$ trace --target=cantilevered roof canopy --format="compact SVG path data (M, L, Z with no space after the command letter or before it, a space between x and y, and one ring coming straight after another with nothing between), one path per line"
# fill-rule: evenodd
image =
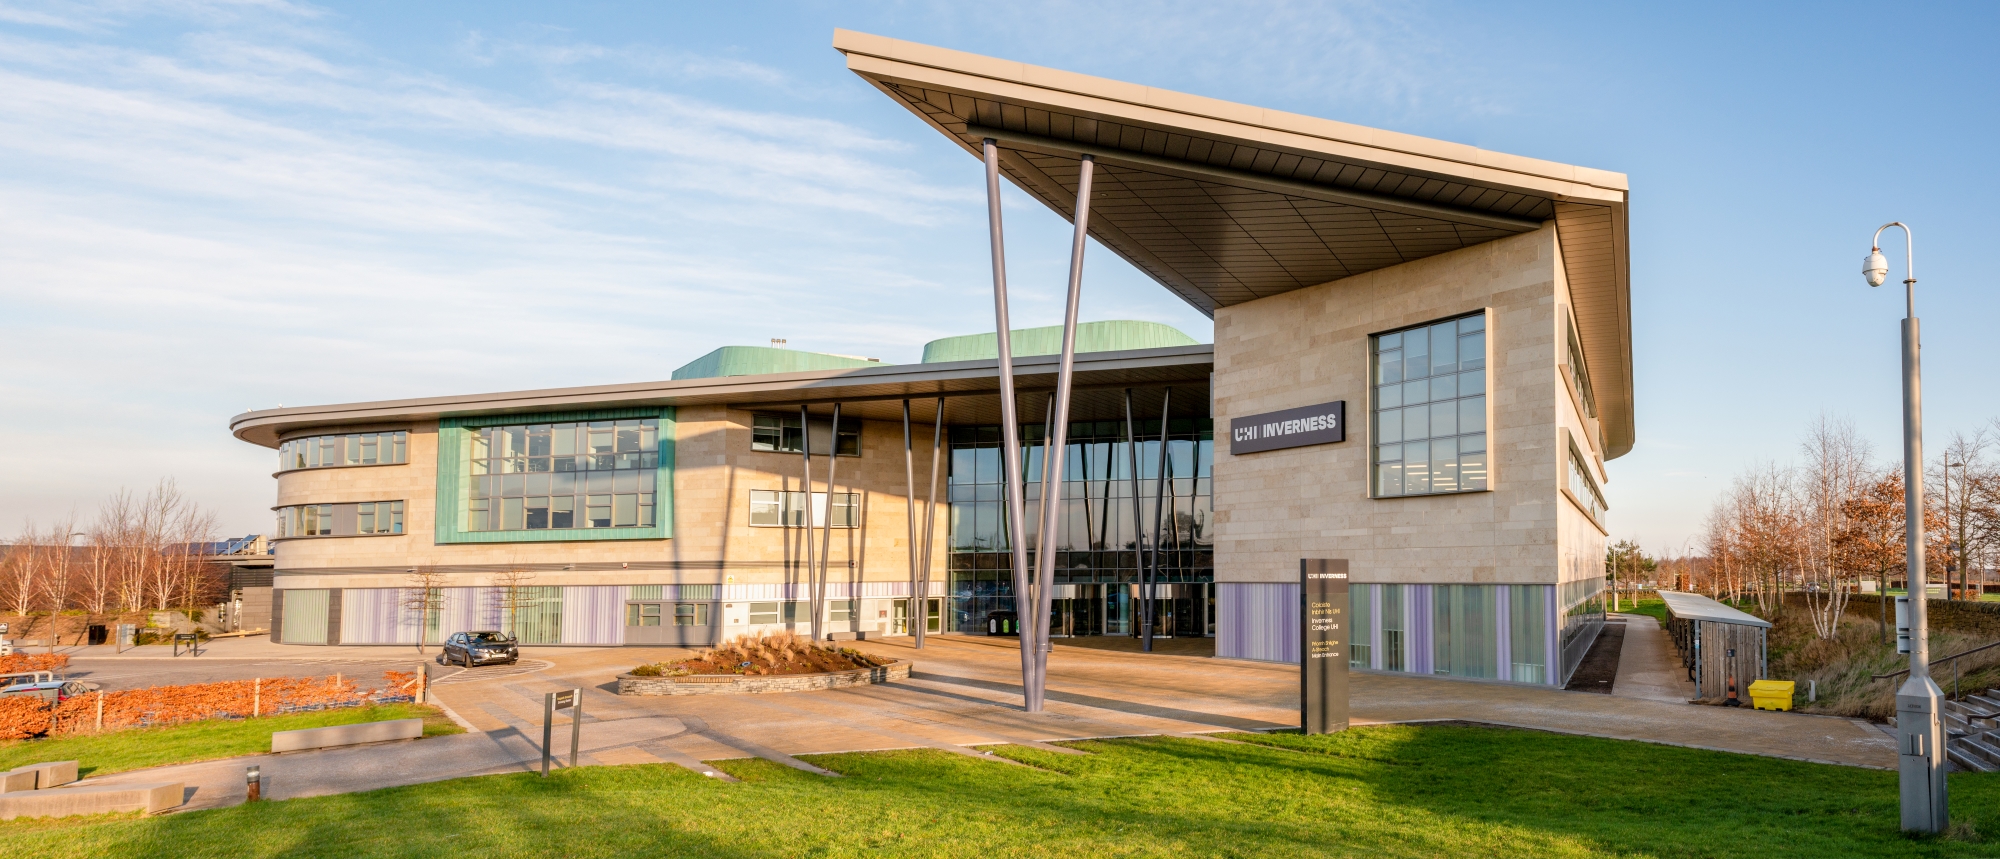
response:
M1080 156L1091 154L1097 161L1089 233L1203 313L1528 231L1556 221L1586 359L1605 422L1610 457L1629 451L1633 438L1626 211L1627 185L1624 174L1566 165L838 29L833 41L851 69L975 157L985 137L1001 142L1003 171L1016 185L1067 219L1072 216Z
M795 413L803 405L817 416L829 415L834 403L841 403L843 417L900 422L902 398L911 398L913 419L927 425L934 419L935 397L947 397L947 424L999 424L998 359L940 363L897 365L523 391L258 410L240 414L231 419L231 432L241 440L275 449L283 439L300 434L393 426L417 420L611 408L718 405L741 409ZM1199 345L1077 354L1071 420L1121 420L1125 413L1123 388L1133 388L1140 418L1158 416L1164 388L1172 387L1173 417L1207 417L1213 346ZM1047 394L1054 390L1058 355L1018 357L1014 362L1022 422L1039 422L1045 418Z

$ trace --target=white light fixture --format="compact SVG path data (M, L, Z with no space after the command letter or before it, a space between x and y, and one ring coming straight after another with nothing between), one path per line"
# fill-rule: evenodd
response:
M1877 247L1871 249L1870 255L1865 259L1863 272L1868 282L1871 287L1878 287L1885 282L1888 272L1887 261Z

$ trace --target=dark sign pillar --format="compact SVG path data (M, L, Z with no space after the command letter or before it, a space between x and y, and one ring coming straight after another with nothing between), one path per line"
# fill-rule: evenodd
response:
M1344 731L1349 724L1348 657L1348 562L1344 559L1301 559L1301 606L1302 732L1309 735Z

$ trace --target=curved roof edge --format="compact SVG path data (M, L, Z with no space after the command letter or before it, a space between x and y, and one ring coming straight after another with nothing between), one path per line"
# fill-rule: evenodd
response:
M1199 345L1198 341L1177 329L1161 323L1131 320L1111 320L1077 324L1076 351L1082 353ZM997 337L993 332L943 338L926 343L921 363L935 363L974 360L998 360ZM1010 343L1015 357L1060 354L1062 325L1010 330Z
M871 367L884 366L879 359L757 346L725 346L716 349L674 370L670 379L680 380Z

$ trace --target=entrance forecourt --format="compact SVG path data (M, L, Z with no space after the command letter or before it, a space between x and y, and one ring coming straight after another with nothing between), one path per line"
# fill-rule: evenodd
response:
M1080 326L1056 552L1055 635L1134 634L1141 576L1157 583L1156 633L1213 638L1217 657L1296 662L1300 558L1344 559L1350 569L1353 667L1560 686L1601 626L1606 464L1634 445L1625 176L839 30L833 42L852 70L977 160L994 140L1005 178L1068 219L1084 155L1095 162L1088 235L1215 320L1213 347L1155 323L1105 322ZM721 347L666 381L253 411L232 419L235 436L279 451L273 639L288 644L408 643L468 628L515 628L529 644L705 644L740 633L788 627L843 636L986 633L992 612L1014 609L1009 529L1001 522L997 346L990 332L936 341L918 365L759 347ZM1041 547L1037 496L1058 339L1042 328L1012 335L1032 549ZM1240 445L1230 427L1300 409L1296 440ZM428 606L410 595L420 580L440 593Z

